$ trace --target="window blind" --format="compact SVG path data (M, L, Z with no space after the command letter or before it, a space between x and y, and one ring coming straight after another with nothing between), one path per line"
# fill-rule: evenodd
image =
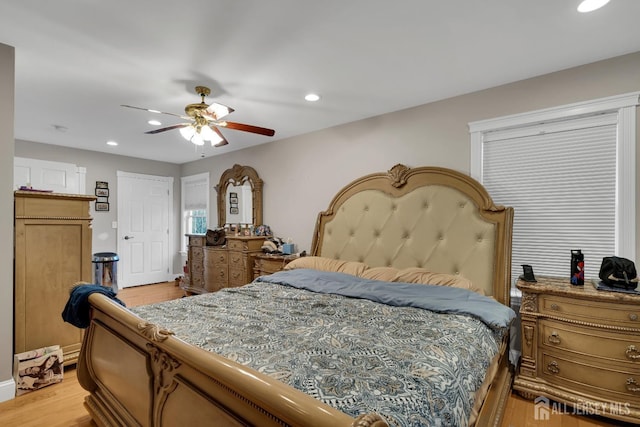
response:
M183 181L183 210L196 210L207 209L208 193L208 181L207 177L202 177L195 179Z
M616 240L616 141L617 135L616 114L601 114L596 116L576 118L554 123L539 124L516 129L487 132L484 137L482 161L483 183L496 203L514 207L512 266L512 279L516 279L522 272L522 264L532 264L535 274L570 277L570 250L581 249L585 256L585 278L597 278L602 257L615 254Z

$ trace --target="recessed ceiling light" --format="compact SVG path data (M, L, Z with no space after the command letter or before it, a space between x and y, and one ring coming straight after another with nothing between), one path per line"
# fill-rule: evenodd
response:
M109 141L108 140L107 145L113 146L117 146L119 144L115 141Z
M305 95L305 100L310 102L314 102L319 100L320 98L320 96L316 94L312 93Z
M583 0L579 5L577 9L580 12L585 13L593 11L598 9L602 7L607 4L610 0Z
M152 125L157 126L161 125L161 122L157 120L150 120L149 119L148 124Z

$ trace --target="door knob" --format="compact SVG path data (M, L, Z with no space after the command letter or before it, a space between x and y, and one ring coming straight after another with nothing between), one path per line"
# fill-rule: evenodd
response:
M135 237L133 236L124 236L125 241L126 240L132 239Z

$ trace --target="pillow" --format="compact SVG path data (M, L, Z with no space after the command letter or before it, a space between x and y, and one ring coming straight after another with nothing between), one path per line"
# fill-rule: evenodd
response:
M345 261L315 256L304 256L296 259L288 263L284 268L284 270L298 269L312 269L324 271L340 272L356 276L360 276L362 272L368 268L368 265L360 262L352 261Z
M470 280L458 275L453 275L442 273L436 273L420 268L408 268L400 270L393 267L373 267L364 271L360 276L367 279L393 282L414 283L444 286L449 286L468 289L474 292L484 295L484 290L474 287Z
M360 276L361 277L372 280L378 280L382 281L393 282L399 270L393 267L373 267L364 271Z

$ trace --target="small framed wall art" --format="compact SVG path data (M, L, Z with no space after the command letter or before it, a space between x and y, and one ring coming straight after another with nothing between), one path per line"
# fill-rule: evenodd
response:
M95 195L97 196L97 200L95 202L95 212L104 212L109 211L109 189L108 182L104 181L96 181L95 190Z
M109 203L107 202L98 201L96 202L95 203L95 210L98 211L109 211Z

